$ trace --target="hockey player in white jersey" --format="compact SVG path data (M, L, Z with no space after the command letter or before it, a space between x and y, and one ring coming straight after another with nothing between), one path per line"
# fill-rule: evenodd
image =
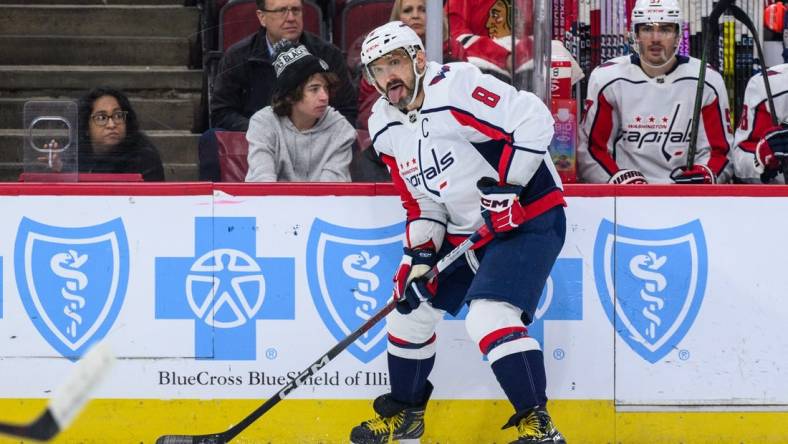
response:
M698 59L677 55L681 32L681 14L677 0L638 0L632 12L631 32L635 53L615 58L600 65L591 73L585 105L585 115L581 123L578 163L580 180L585 182L622 184L633 183L714 183L727 181L733 172L728 158L733 139L726 88L720 73L707 69L698 133L697 149L692 170L686 170L688 149L700 64Z
M788 130L780 126L773 125L762 74L751 76L745 91L741 118L735 134L735 147L733 153L735 176L744 183L785 183L785 177L780 173L782 161L788 157ZM782 64L768 68L768 76L774 104L777 122L782 125L788 124L788 64Z
M519 91L466 63L439 64L426 61L422 44L416 33L400 22L391 22L372 31L363 42L361 57L368 80L382 93L368 122L374 148L388 167L406 212L405 253L394 280L397 309L387 317L387 353L391 392L378 397L372 404L377 416L353 428L350 440L356 444L376 444L397 440L420 438L425 431L424 414L433 387L428 379L436 357L436 326L446 312L457 314L464 304L470 305L465 324L468 334L488 359L495 377L515 410L504 427L516 426L519 435L514 444L565 442L547 413L546 376L540 344L528 335L526 325L532 322L543 288L564 241L566 224L562 186L547 150L553 134L553 119L547 108L535 95ZM436 261L485 223L492 234L430 282L423 276Z

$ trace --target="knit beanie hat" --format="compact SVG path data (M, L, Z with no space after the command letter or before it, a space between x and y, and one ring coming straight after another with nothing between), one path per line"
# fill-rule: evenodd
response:
M283 40L274 45L275 59L273 64L276 74L276 80L273 92L273 97L283 97L295 89L304 82L312 75L318 73L329 72L329 65L323 60L311 54L303 44L297 45L287 40Z

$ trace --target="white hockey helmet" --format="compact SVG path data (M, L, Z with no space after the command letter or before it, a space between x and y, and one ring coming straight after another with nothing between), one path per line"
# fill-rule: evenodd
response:
M682 15L680 6L678 0L637 0L632 12L631 23L631 30L634 39L636 32L636 27L641 24L654 23L672 23L677 25L679 36L681 33Z
M423 43L417 34L411 28L400 21L392 21L380 26L369 33L364 40L362 44L361 55L361 61L365 66L382 56L394 50L401 48L405 49L411 58L415 60L417 52L424 49Z
M370 68L371 63L383 56L397 49L404 49L411 59L415 80L412 96L408 106L415 101L419 93L421 80L426 71L419 72L417 66L417 55L419 51L424 51L423 43L414 30L400 21L392 21L380 26L369 33L362 43L361 60L364 66L364 72L367 79L384 98L388 99L387 94L375 79Z

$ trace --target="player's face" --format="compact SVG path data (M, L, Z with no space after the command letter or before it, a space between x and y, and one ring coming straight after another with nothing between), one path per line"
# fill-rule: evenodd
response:
M262 26L266 28L267 37L272 44L284 39L295 41L299 39L303 30L303 8L301 0L265 0L265 10L257 10L257 16Z
M678 40L677 25L669 23L651 23L638 26L637 37L637 43L639 46L640 57L648 63L652 65L661 65L669 61L674 55Z
M97 151L109 151L123 140L126 136L126 125L125 120L126 116L116 98L110 95L106 95L98 98L93 104L89 121L89 133L92 145Z
M405 50L401 49L397 49L373 61L369 67L370 72L374 80L381 88L385 92L390 103L400 108L404 108L410 103L415 87L415 75L413 69L413 62Z
M401 11L399 15L399 19L415 31L423 40L426 30L425 26L426 16L426 9L425 0L403 0L401 3Z

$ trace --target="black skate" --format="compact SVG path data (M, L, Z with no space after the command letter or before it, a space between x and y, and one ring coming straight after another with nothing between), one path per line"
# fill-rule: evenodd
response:
M417 443L419 438L423 435L425 429L424 417L427 401L432 390L432 385L428 383L426 396L422 403L415 406L400 402L392 398L390 394L384 394L375 399L373 407L378 416L370 420L365 421L352 429L350 438L351 444L382 444L397 441L413 440L412 442Z
M503 427L503 429L516 425L518 432L518 439L509 444L567 444L564 438L555 426L546 410L540 407L522 411L512 416L507 423Z

